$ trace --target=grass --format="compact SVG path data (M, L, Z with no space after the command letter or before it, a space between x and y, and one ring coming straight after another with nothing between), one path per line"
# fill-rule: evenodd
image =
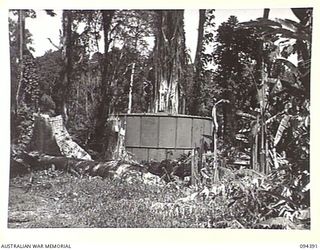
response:
M164 227L199 227L201 223L207 220L206 216L193 214L190 214L190 208L186 207L183 212L172 211L177 210L177 206L173 205L176 200L185 196L187 192L192 192L186 188L182 190L173 185L162 186L145 184L137 179L135 183L130 183L116 179L103 179L99 177L88 177L78 178L67 173L55 171L38 171L32 173L32 181L30 185L31 175L26 175L22 177L15 177L10 180L8 226L10 228L44 228L81 227L85 228L90 227L107 228L120 227L149 227L153 228Z
M80 178L61 171L43 170L19 177L10 179L9 198L8 227L13 228L143 228L226 228L251 228L306 229L310 228L309 222L297 221L297 219L291 221L287 218L280 217L286 207L286 203L276 208L270 205L276 204L279 200L262 192L256 187L248 176L237 179L231 176L225 178L217 187L225 187L220 191L214 187L209 189L204 186L200 188L186 187L181 184L171 183L165 185L147 184L137 175L128 179L92 177L86 176Z

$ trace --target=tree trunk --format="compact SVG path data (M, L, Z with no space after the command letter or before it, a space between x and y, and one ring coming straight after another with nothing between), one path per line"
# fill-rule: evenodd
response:
M16 105L15 110L17 111L18 108L20 103L21 88L23 77L23 61L25 42L25 21L24 10L19 10L19 14L18 18L19 30L18 28L19 33L18 38L19 36L19 56L20 72L20 76L17 89L16 96Z
M195 71L194 79L193 84L193 97L192 104L190 108L190 113L193 115L198 115L199 113L199 108L201 103L200 99L201 95L201 74L202 66L201 56L203 49L204 24L206 18L204 9L199 9L199 14L198 36L197 46L194 63Z
M183 110L179 107L183 102L182 97L183 88L182 83L184 75L185 61L185 40L183 26L183 10L165 10L156 12L156 19L157 25L155 46L154 53L155 74L154 103L154 112L158 112L160 111L175 114Z
M223 91L222 96L222 98L229 101L229 105L223 105L222 110L223 120L223 124L222 137L224 142L233 145L234 143L236 131L237 122L235 114L236 114L236 95L230 89L229 91L228 87ZM234 80L230 79L226 81L226 86L234 85Z
M252 166L253 170L258 171L259 171L258 166L258 151L259 139L258 134L255 134L253 138L252 153Z
M88 121L89 117L89 113L88 100L88 84L86 80L85 79L84 85L85 83L85 110L86 118ZM91 83L91 77L90 75L92 74L88 74L88 82ZM90 90L91 92L91 89Z
M62 56L63 66L62 70L60 74L60 79L55 88L55 93L54 97L56 105L56 113L62 116L66 123L68 119L67 110L67 103L69 96L71 85L72 63L72 49L73 45L72 36L72 10L64 10L62 16L63 38Z
M96 150L100 152L105 152L108 145L108 135L106 132L105 126L109 113L112 95L110 88L110 83L108 77L109 66L110 62L109 56L108 52L110 43L109 35L111 28L111 22L114 15L115 10L102 10L102 21L104 37L104 55L100 63L101 67L101 97L102 95L101 101L97 109L97 119L93 138L94 142L97 146Z
M130 114L132 110L132 96L133 84L135 67L135 63L133 63L132 66L131 73L130 82L129 97L128 105L128 109L127 113Z
M266 80L268 72L266 72L265 65L265 64L262 57L261 64L261 93L260 98L261 98L260 102L261 122L261 128L260 132L261 138L260 159L260 170L261 172L266 173L267 169L268 169L267 156L266 147L267 141L267 137L265 119L265 106L266 108L265 97L266 93L265 92L265 84L267 84ZM263 18L268 20L270 9L264 9ZM263 42L261 48L263 52L264 47Z

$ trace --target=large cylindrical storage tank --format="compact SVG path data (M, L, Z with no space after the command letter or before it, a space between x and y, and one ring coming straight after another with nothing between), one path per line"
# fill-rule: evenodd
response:
M125 145L127 151L133 153L138 161L148 161L152 160L159 161L170 158L178 158L181 154L190 152L191 149L199 147L203 143L209 146L212 141L203 135L212 136L212 118L206 117L183 115L156 114L142 113L134 113L132 114L125 114L119 115L120 119L125 120L126 124L126 132Z

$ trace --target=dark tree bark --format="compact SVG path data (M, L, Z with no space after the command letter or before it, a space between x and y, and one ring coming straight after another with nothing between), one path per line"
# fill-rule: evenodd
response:
M260 160L260 171L266 173L268 168L267 157L268 152L267 151L267 147L268 143L266 130L265 117L265 102L264 98L265 94L265 90L264 85L267 84L265 81L267 77L267 72L265 72L265 64L263 60L262 58L261 69L261 80L262 90L261 88L262 93L263 101L262 99L261 112L261 139ZM265 8L267 9L264 9L263 18L268 20L270 9ZM262 50L263 48L265 46L262 46Z
M92 138L95 144L97 145L96 150L104 153L108 147L109 132L105 125L106 124L109 113L112 96L109 79L108 77L109 67L110 61L108 52L110 43L109 35L111 29L111 25L112 19L114 15L115 10L102 10L102 21L104 37L104 55L100 62L101 71L102 75L101 80L101 101L98 107L97 112L97 117L94 135Z
M67 110L67 101L69 97L70 89L71 85L72 63L72 49L73 45L72 36L72 10L64 10L62 16L63 39L62 56L63 67L61 72L59 82L55 85L54 94L54 99L56 106L56 113L63 116L65 123L68 119Z
M199 12L199 16L198 35L197 46L194 63L195 71L193 86L193 97L192 104L190 107L190 113L193 115L197 115L199 112L199 110L201 102L200 98L201 94L201 74L202 66L201 55L203 50L203 46L204 26L206 17L205 14L205 10L200 8Z
M19 56L20 72L20 76L17 88L16 96L15 111L16 111L16 113L20 103L21 89L21 88L23 77L23 62L24 50L26 46L25 43L25 15L24 10L19 10L18 15L18 31L19 33L17 37L18 37L19 43Z

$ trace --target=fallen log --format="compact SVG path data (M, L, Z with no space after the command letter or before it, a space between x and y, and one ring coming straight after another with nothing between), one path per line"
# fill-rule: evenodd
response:
M52 156L33 151L34 152L25 153L21 154L21 159L19 163L24 169L28 169L28 174L34 170L43 170L50 169L68 172L78 177L82 177L85 175L95 177L93 176L98 176L105 178L117 179L121 181L125 181L133 184L137 182L141 182L148 185L154 185L165 186L165 181L158 176L148 172L147 166L141 165L135 162L122 161L115 161L101 162L90 160L77 159L60 156Z
M90 160L78 159L61 156L54 156L43 154L38 153L40 152L32 152L28 153L25 153L23 158L26 164L30 166L31 170L34 169L38 170L41 169L47 169L51 168L56 170L60 170L64 171L69 172L79 177L85 175L95 176L99 176L103 178L123 175L123 171L137 171L142 173L146 173L146 168L139 164L131 162L132 163L128 163L121 161L115 161L101 162ZM120 165L122 167L120 170ZM127 166L124 168L123 166Z

